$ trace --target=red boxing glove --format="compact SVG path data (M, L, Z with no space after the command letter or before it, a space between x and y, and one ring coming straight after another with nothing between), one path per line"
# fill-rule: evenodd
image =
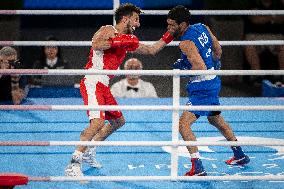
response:
M110 43L112 48L115 48L120 47L124 48L128 51L135 51L139 46L139 40L135 35L127 34L120 34L115 37L110 39Z
M167 31L162 37L161 39L167 44L171 42L171 40L172 42L174 38L173 35L169 32Z

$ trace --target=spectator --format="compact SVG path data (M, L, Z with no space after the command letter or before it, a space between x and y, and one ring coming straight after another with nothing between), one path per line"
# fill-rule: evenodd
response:
M260 15L256 16L248 16L245 22L245 40L284 40L283 31L284 16L272 15ZM259 46L245 46L245 56L247 61L250 68L254 70L267 69L284 69L284 46L268 46L263 45ZM266 10L281 9L283 10L284 4L282 0L275 1L271 0L257 0L253 6L252 9ZM267 78L275 82L282 80L278 76L273 78ZM264 78L260 77L257 77L251 80L254 82L259 82Z
M149 82L144 81L137 75L127 75L125 79L123 79L116 83L112 85L111 89L112 93L115 97L130 98L156 98L158 97L155 89L153 85ZM125 62L124 69L127 70L142 70L142 62L135 58L131 58Z
M1 88L0 93L0 101L1 103L5 103L9 101L11 101L16 105L20 104L27 95L28 93L28 89L27 80L25 76L11 75L0 75L0 84ZM17 52L14 48L8 46L4 46L0 51L0 69L12 69L17 68L18 64L20 63L18 59Z
M63 59L61 55L61 51L60 47L56 46L43 46L41 52L40 59L35 61L34 64L33 68L36 69L62 69L66 68L66 66L67 62ZM42 83L42 76L34 76L32 80L32 84L35 85L41 85ZM48 41L57 41L57 38L53 36L49 36L45 39ZM51 79L53 78L48 78Z

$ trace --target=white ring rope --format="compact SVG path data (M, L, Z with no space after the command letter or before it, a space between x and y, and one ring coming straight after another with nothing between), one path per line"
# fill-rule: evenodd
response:
M115 11L111 10L0 10L0 15L113 15ZM194 15L232 15L282 15L284 14L284 10L190 10L191 14ZM148 15L167 15L169 10L143 10L143 14Z
M171 141L0 141L0 146L79 146L77 145L85 146L130 146L141 147L146 146L150 147L163 146L170 146L174 147L183 146L284 146L284 142L280 141L175 141L177 142Z
M96 70L88 69L90 70L82 69L0 69L0 75L9 75L13 74L30 75L135 75L139 74L140 75L151 75L170 76L193 75L231 75L229 76L236 75L284 75L284 70Z
M125 105L117 105L113 106L109 105L102 106L92 105L0 105L0 110L29 111L33 110L50 111L66 111L99 110L120 110L143 111L176 111L180 110L203 111L226 111L230 110L245 111L253 111L257 110L262 111L279 111L284 110L284 105L268 105L246 106L192 106L171 106L161 105L153 106L147 105L141 106L143 105L138 105L134 106L134 105L129 106Z
M29 177L29 181L38 181L43 182L41 181L61 182L82 181L225 181L241 181L239 180L246 181L284 181L284 176L282 175L277 175L255 176L249 176L233 175L231 176L179 176L175 177L169 176L92 176L72 177L60 176L54 177L56 176L44 177Z
M85 46L90 47L91 45L91 41L53 41L55 42L47 41L0 41L0 46L70 46L82 46L80 47ZM284 40L256 40L250 41L252 40L243 41L237 40L239 41L219 41L222 46L237 46L256 45L284 45ZM179 41L175 41L170 43L166 46L177 46L179 45ZM141 43L143 43L147 45L150 45L154 43L153 41L141 41Z

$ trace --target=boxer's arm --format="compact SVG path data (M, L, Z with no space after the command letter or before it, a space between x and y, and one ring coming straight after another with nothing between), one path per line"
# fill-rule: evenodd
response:
M213 42L213 46L212 44L213 48L212 50L213 52L213 57L214 61L219 61L221 58L222 53L222 49L220 44L218 40L213 34L208 26L206 26L208 31L209 31L210 34Z
M205 70L207 69L205 64L201 56L200 55L198 50L194 42L187 40L180 42L179 47L181 50L187 57L189 61L192 65L192 70Z
M167 44L171 42L174 38L170 32L169 34L168 30L162 37L159 41L157 41L153 44L152 45L148 45L140 43L139 42L139 46L135 52L141 54L149 54L154 55L164 48Z
M109 41L111 45L112 48L118 48L120 47L126 49L128 51L134 51L138 48L139 44L139 40L135 35L129 34L120 34L114 37L115 38L110 38Z
M136 49L135 53L142 54L147 54L154 55L160 51L161 50L166 46L166 43L164 41L160 40L151 45L147 45L142 43L139 43L139 47Z
M115 37L115 28L114 30L113 26L107 25L109 26L102 26L94 35L92 39L92 44L93 50L105 50L110 48L111 46L109 39Z

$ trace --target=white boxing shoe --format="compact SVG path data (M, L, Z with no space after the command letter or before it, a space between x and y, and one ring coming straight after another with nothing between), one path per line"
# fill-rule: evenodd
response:
M84 160L82 161L88 163L91 167L99 169L102 168L102 164L96 160L96 147L90 147L92 148L88 148L83 155L82 159Z
M68 176L73 177L77 177L84 176L82 172L81 165L80 163L70 163L65 169L65 175Z

